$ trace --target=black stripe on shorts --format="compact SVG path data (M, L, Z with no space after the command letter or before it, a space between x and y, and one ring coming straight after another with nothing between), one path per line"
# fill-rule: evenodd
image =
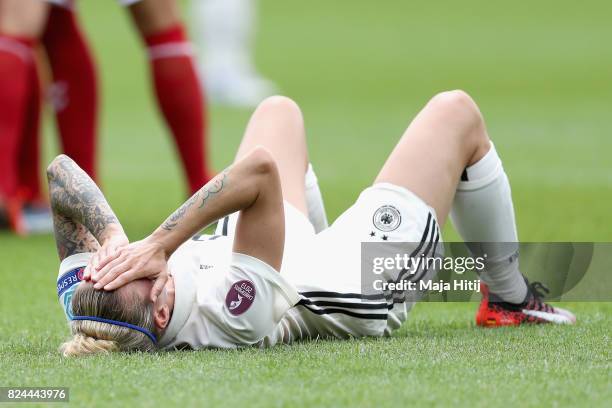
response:
M303 306L309 311L315 314L319 315L334 314L342 314L357 318L376 320L387 320L386 307L385 309L385 313L381 314L367 313L358 313L348 310L336 308L329 308L325 309L317 308L307 304L306 299L302 299L296 304Z
M300 300L302 305L308 305L321 306L329 307L329 306L345 308L362 309L374 310L379 309L388 309L388 305L386 302L380 303L371 303L359 302L355 303L351 302L339 302L323 300L314 301L308 298L304 298Z
M367 294L353 293L345 293L326 291L306 291L298 293L303 297L297 304L302 306L311 312L320 315L336 313L344 314L353 317L368 319L386 320L388 315L387 311L393 308L395 304L403 303L404 299L394 298L394 293ZM422 249L429 235L431 235L430 240L425 251L425 257L431 248L433 237L437 229L437 225L430 211L427 220L426 225L419 244L410 255L411 259L415 257ZM347 302L341 302L333 301L333 299L349 299L370 300L385 300L385 303ZM359 313L349 310L342 309L342 308L364 310L385 310L385 313L376 314L370 313ZM399 282L399 277L408 270L401 270L397 281ZM309 298L321 298L330 300L313 300ZM434 248L434 252L437 245L437 239Z

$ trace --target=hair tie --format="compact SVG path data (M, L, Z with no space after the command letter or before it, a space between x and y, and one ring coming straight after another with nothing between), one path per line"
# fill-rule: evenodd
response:
M128 328L138 331L144 334L151 339L151 341L155 344L158 342L154 334L148 330L139 326L124 322L120 321L91 316L73 316L71 320L84 320L100 322L111 324Z

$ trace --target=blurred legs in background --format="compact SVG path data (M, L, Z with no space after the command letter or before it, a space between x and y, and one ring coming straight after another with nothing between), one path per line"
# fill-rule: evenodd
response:
M97 81L95 65L85 38L80 29L74 11L74 2L70 1L64 6L52 6L46 28L42 38L52 73L52 83L49 90L50 101L55 112L58 130L63 152L72 158L85 171L95 180L97 179L96 168L97 114Z
M0 227L9 227L15 232L21 234L50 231L51 227L50 213L47 206L42 203L39 172L39 129L40 107L40 87L36 62L36 46L44 28L48 13L48 5L38 0L0 0L0 90L0 168Z
M253 60L253 52L256 18L256 0L192 0L193 18L193 25L196 40L203 51L199 59L199 66L205 80L207 95L213 103L225 104L232 106L255 106L266 97L276 93L276 86L270 81L264 78L256 71Z
M144 0L133 4L129 8L134 21L147 47L153 82L160 109L173 135L187 178L190 195L205 184L211 178L205 154L205 108L202 88L194 66L192 49L183 27L175 0Z

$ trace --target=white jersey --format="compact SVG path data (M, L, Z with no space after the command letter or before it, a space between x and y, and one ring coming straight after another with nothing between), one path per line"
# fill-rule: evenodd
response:
M255 344L274 330L286 312L300 300L294 287L283 278L281 274L262 261L244 254L232 253L232 241L227 237L203 235L185 243L173 254L169 261L169 268L175 283L175 304L170 323L160 341L160 347L177 348L187 347L196 349L205 347L228 348Z
M186 242L178 248L169 260L169 269L175 283L175 302L170 322L158 343L160 347L170 349L187 347L195 349L208 347L229 348L256 344L273 331L287 311L299 302L299 296L294 288L271 266L251 256L232 252L232 241L227 237L202 235ZM72 319L72 296L82 278L84 269L93 253L81 253L66 258L61 263L57 283L57 291L60 303L69 323Z
M361 242L401 241L422 243L419 253L431 255L442 250L440 235L434 211L413 194L402 188L387 184L381 184L365 190L354 205L336 220L334 224L322 233L316 234L306 216L285 202L285 248L280 275L262 261L250 262L240 267L241 275L215 282L206 270L226 276L224 272L238 266L237 254L230 254L238 213L219 221L215 236L201 236L186 244L171 259L171 268L176 280L185 270L187 258L193 263L191 269L196 270L198 295L205 286L215 303L228 308L236 292L227 285L239 279L253 281L257 294L260 286L270 288L271 297L261 300L268 305L257 310L266 310L263 326L269 327L242 344L256 344L264 347L301 340L316 338L341 338L388 335L404 321L413 303L404 298L391 295L363 295L361 288ZM206 297L197 297L196 306L188 317L177 317L177 323L186 318L186 323L169 344L165 342L175 334L168 329L162 343L165 347L178 347L185 345L195 348L210 345L211 330L203 329L209 325L202 313L206 306ZM239 327L252 324L249 315L227 317L227 312L214 309L227 320L214 319L215 323L228 326L232 322ZM395 218L392 231L379 224L374 220L382 207ZM291 307L278 299L292 300ZM258 273L266 278L262 279L253 277Z
M413 303L393 294L363 295L361 288L361 242L420 242L419 253L430 255L441 250L440 235L433 210L408 190L389 184L379 184L364 191L355 204L339 217L333 225L317 235L307 217L289 204L285 204L286 238L281 274L257 258L232 252L233 236L238 213L219 221L216 235L201 235L183 244L169 259L169 269L175 280L175 305L169 325L159 342L160 346L169 349L186 347L196 349L207 347L228 348L251 345L267 346L299 340L324 337L342 338L385 335L398 328L406 318ZM71 278L70 269L76 266L71 256L62 262L59 275ZM382 213L387 224L381 224L377 219ZM83 265L88 261L79 253L80 261ZM70 303L60 297L63 306ZM61 278L58 282L58 294L61 286Z

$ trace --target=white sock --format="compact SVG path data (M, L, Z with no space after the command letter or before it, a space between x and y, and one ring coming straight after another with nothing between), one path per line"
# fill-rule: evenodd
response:
M309 164L305 177L305 182L306 200L308 212L308 218L313 225L317 233L329 227L322 196L318 184L318 180L311 164Z
M457 188L450 215L454 226L465 241L472 244L468 245L474 257L486 255L485 271L481 272L481 278L488 286L490 291L509 303L520 303L524 301L527 293L527 287L523 277L519 270L518 251L518 240L510 185L494 146L491 143L491 149L481 160L466 169Z

